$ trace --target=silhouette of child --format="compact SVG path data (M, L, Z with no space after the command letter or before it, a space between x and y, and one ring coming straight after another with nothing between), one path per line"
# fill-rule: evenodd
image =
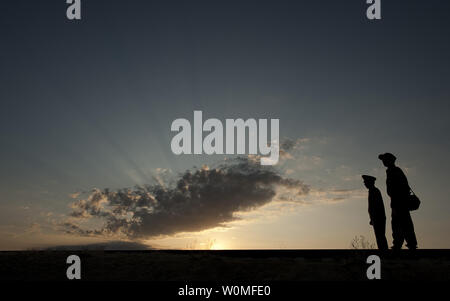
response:
M387 241L385 236L386 220L385 210L383 200L381 193L377 187L375 187L375 182L376 178L372 176L366 175L362 175L364 182L365 187L369 189L368 202L368 208L370 220L370 225L373 226L376 238L378 249L383 250L387 250L388 246Z

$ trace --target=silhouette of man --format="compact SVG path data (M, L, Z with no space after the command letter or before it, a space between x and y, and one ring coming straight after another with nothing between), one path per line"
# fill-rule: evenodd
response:
M378 158L382 161L384 166L387 167L386 173L387 175L386 183L387 189L387 194L391 197L392 220L393 250L397 250L401 249L405 239L409 249L417 249L417 242L413 224L408 206L408 199L410 192L410 188L406 177L401 169L395 165L396 157L390 153L386 153L378 155Z
M375 182L376 178L372 176L366 175L362 175L364 182L365 187L368 188L369 193L368 198L368 209L370 220L370 225L373 226L376 238L377 245L379 250L387 250L388 246L387 241L385 236L386 220L385 209L381 193L377 187L375 187Z

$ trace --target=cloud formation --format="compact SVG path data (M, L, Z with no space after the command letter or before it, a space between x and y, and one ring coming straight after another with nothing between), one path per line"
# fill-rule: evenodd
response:
M117 241L112 241L108 242L94 243L89 244L69 245L65 245L49 247L43 250L51 250L66 251L73 250L77 251L90 250L152 250L151 246L137 242Z
M124 235L129 238L146 238L164 235L172 235L182 232L194 232L224 226L239 218L235 215L240 212L247 212L267 204L277 199L284 200L288 193L292 199L308 193L309 187L299 180L283 177L275 168L268 166L262 166L255 159L239 157L233 160L227 161L214 168L203 167L180 174L178 179L172 184L160 183L116 190L94 190L87 198L78 200L72 204L71 218L65 221L63 225L64 229L67 233L82 235ZM100 226L96 227L80 225L93 220L100 221Z

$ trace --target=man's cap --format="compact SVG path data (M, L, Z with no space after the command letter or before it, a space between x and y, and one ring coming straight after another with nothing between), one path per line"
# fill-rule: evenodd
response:
M385 154L381 154L377 157L381 160L390 160L395 161L396 159L396 157L391 153L383 153Z
M371 182L375 182L376 178L372 176L368 175L362 175L363 180L366 181Z

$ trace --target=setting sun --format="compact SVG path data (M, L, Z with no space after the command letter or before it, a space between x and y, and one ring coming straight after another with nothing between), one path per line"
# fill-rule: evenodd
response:
M225 243L221 242L217 242L217 241L213 243L211 247L211 250L223 250L228 249L228 248Z

